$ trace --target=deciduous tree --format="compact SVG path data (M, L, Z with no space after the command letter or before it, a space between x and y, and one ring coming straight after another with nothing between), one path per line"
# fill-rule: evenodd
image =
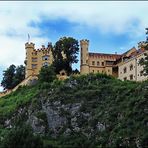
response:
M77 57L79 49L79 45L77 40L71 37L62 37L64 38L60 38L60 40L56 42L54 47L52 51L53 52L54 62L53 60L53 65L55 68L56 73L58 73L63 69L67 71L67 74L70 74L72 71L72 65L73 63L77 63L78 61Z
M8 66L10 67L6 69L3 73L3 78L1 84L4 88L5 89L11 89L15 87L17 85L23 80L24 80L25 76L25 67L22 65L21 65L17 67L16 66L12 64L13 65Z
M145 55L145 58L143 58L139 61L140 65L144 66L143 67L143 71L142 71L144 76L147 76L148 74L148 53L143 54ZM148 50L148 45L144 48L147 50Z
M45 66L41 68L39 75L39 81L42 82L52 82L55 78L56 80L56 75L54 67L51 65L49 66Z

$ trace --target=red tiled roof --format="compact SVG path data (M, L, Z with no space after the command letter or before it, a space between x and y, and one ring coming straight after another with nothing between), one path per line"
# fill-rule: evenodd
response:
M124 56L129 52L132 50L133 50L137 51L135 47L132 47L132 48L123 53L122 56Z
M138 49L140 50L136 50L135 52L131 53L130 57L131 55L131 57L136 56L146 51L142 49Z
M98 57L102 58L101 57L103 58L107 58L118 59L123 55L115 54L111 54L97 53L89 53L89 56Z
M126 57L126 55L130 50L135 49L137 48L134 47L124 53L122 54L112 54L98 53L91 53L90 51L89 55L90 57L103 58L109 59L116 60L116 63L118 63L121 59L122 58ZM129 59L138 55L144 52L145 52L145 50L141 48L142 49L136 50L131 53L130 54L128 57Z

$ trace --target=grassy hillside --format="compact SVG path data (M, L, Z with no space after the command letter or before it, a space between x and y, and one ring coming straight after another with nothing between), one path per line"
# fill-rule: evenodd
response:
M98 75L90 74L91 75L76 77L71 77L64 81L60 81L56 80L51 83L47 83L47 82L30 87L24 87L20 88L15 92L7 96L0 99L0 137L2 147L9 147L15 144L12 142L21 132L21 145L28 142L24 139L28 139L33 143L40 142L40 147L68 147L72 148L83 147L124 147L147 147L148 131L147 133L148 123L148 100L148 81L140 83L127 81L123 82L114 78L105 75L97 74ZM26 128L32 128L29 134L22 132ZM16 142L15 147L20 144ZM26 135L32 135L33 135L27 138ZM28 146L24 144L24 148Z

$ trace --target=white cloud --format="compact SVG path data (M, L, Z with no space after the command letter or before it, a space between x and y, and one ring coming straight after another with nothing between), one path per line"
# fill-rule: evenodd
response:
M3 90L3 87L0 87L0 92L4 91Z
M52 20L52 19L56 19L61 17L66 19L72 22L79 22L82 26L83 24L99 29L104 33L116 33L118 34L126 32L131 32L131 38L133 35L141 37L144 33L144 28L147 27L148 21L147 17L148 11L148 2L129 2L125 1L117 2L114 1L110 2L109 1L103 2L95 2L85 1L81 2L75 1L66 2L66 1L61 2L57 1L45 2L40 1L30 2L11 2L0 2L0 21L1 19L0 28L0 42L1 40L0 49L0 66L7 66L13 63L17 65L23 63L25 56L25 52L24 45L27 40L27 34L30 33L32 40L36 43L38 47L42 44L46 43L48 40L47 38L37 36L43 31L29 26L28 23L31 21L39 22L42 21L42 17L47 17ZM132 24L133 20L137 20L139 25Z

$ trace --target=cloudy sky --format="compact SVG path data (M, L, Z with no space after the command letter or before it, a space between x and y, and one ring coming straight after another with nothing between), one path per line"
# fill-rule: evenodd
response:
M129 1L117 1L113 2L107 1L103 2L79 1L81 2L75 1L63 2L58 1L42 2L41 1L27 2L22 1L18 2L4 2L0 1L0 21L1 19L0 28L0 82L1 80L3 71L11 64L19 65L24 63L25 56L25 52L24 45L27 40L27 34L30 34L31 41L35 43L37 49L43 44L47 45L48 42L52 42L53 44L61 37L66 36L70 36L75 38L79 40L82 39L89 39L90 43L89 50L93 52L116 53L122 53L127 50L134 46L137 47L137 43L140 41L145 40L145 28L148 27L148 2ZM79 68L79 63L73 67Z

